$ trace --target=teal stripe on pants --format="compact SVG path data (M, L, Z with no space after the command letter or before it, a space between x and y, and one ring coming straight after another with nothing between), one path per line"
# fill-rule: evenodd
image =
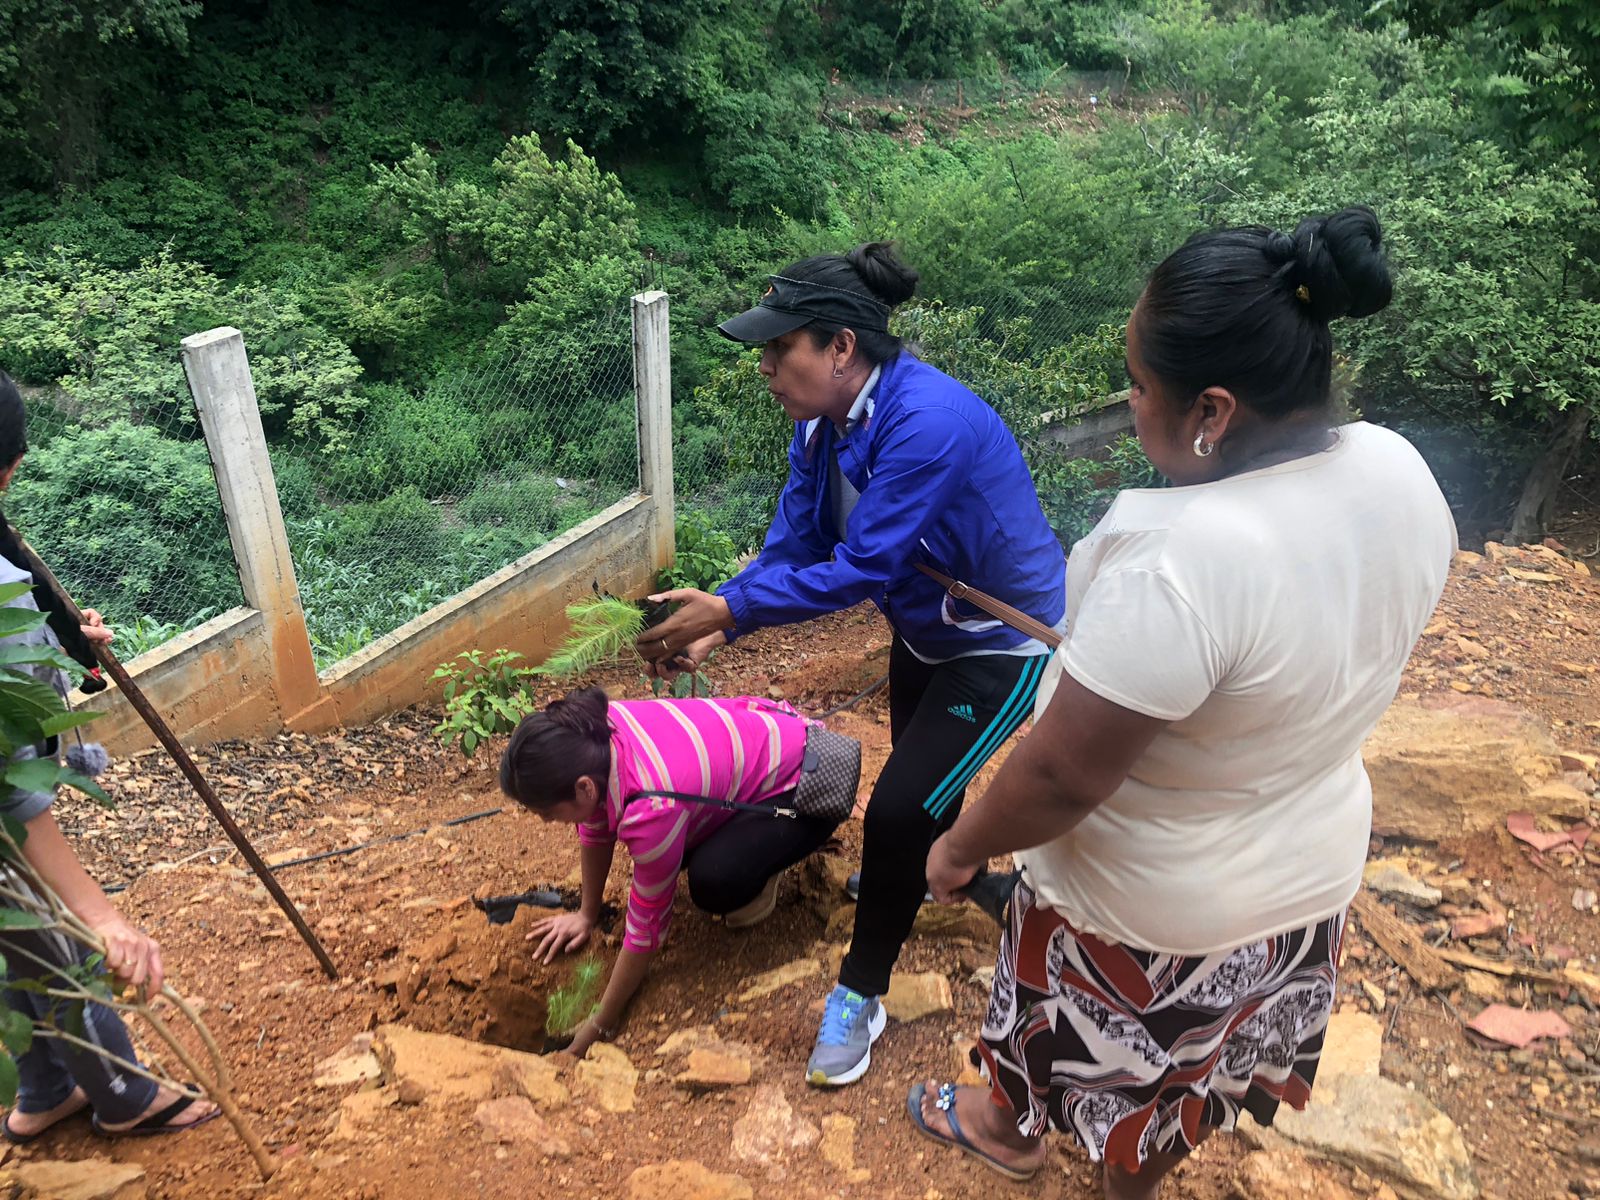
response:
M1013 691L1002 706L996 717L983 732L973 746L924 804L925 811L939 820L956 796L965 788L987 760L1021 724L1030 710L1049 655L1039 655L1026 666Z

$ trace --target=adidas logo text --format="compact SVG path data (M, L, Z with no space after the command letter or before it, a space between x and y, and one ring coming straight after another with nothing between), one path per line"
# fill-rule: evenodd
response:
M951 714L970 723L975 723L972 706L967 704L962 704L951 706L947 711Z

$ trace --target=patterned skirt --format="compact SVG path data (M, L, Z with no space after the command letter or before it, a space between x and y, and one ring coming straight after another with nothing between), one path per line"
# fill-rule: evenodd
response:
M1303 1109L1308 1102L1334 997L1344 912L1302 929L1210 955L1185 957L1139 950L1080 933L1061 915L1038 906L1026 883L1017 884L975 1061L990 1082L995 1102L1014 1111L1020 1133L1035 1138L1052 1128L1075 1136L1095 1162L1105 1160L1135 1172L1152 1151L1184 1156L1197 1145L1203 1125L1231 1131L1241 1109L1269 1126L1281 1101Z

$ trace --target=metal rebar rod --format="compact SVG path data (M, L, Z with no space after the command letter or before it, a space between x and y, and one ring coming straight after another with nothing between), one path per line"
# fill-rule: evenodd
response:
M224 831L295 928L330 979L339 979L339 971L317 937L226 808L167 722L158 712L105 643L96 641L94 648L97 657L127 700L171 756ZM34 575L35 581L45 583L64 603L72 620L82 623L82 611L27 542L18 538L28 563L24 564Z

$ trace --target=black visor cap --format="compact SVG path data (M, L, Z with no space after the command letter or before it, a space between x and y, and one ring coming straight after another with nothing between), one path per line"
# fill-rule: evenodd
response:
M732 340L749 344L764 343L818 320L844 328L887 333L889 307L874 298L853 291L771 275L769 288L755 307L720 324L717 330Z

